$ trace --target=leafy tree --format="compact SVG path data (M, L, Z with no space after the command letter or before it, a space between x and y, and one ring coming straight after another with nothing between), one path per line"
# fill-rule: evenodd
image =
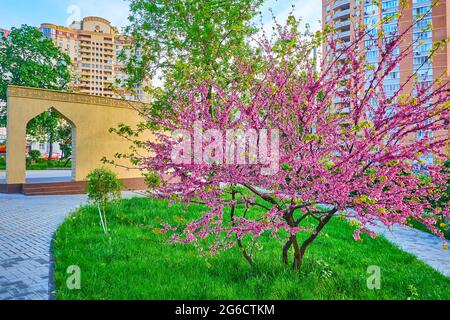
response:
M182 226L167 226L164 231L172 234L172 241L207 246L212 254L237 246L250 263L254 263L253 248L258 247L258 238L265 233L283 241L281 256L285 264L289 263L289 253L293 251L293 268L300 270L308 247L318 238L331 220L339 217L349 219L355 227L354 239L360 241L362 232L376 237L369 226L380 222L389 227L395 224L407 225L409 218L416 219L441 236L441 232L434 227L437 219L450 216L450 207L437 210L429 199L439 199L446 190L443 186L447 179L439 164L426 164L421 160L424 154L442 155L448 137L431 136L406 143L401 143L421 131L438 131L448 127L447 120L449 107L448 82L438 79L422 83L415 73L392 94L385 93L384 81L405 57L411 55L419 40L403 45L413 25L401 27L387 37L383 36L385 22L392 22L393 17L386 17L371 29L360 24L354 26L354 39L344 44L332 29L313 35L298 32L297 22L291 16L287 27L281 28L274 42L262 40L258 42L264 61L260 68L254 69L240 65L238 79L251 79L230 83L228 90L222 90L221 78L207 79L196 88L188 89L186 94L177 92L169 108L161 110L161 115L144 112L147 119L165 130L155 131L156 139L143 144L154 157L140 157L142 168L152 176L153 196L179 202L203 204L207 209L199 219ZM366 62L366 50L363 39L378 45L380 61L375 66ZM327 48L320 71L311 55L325 43ZM424 183L414 171L416 163L422 163L430 179ZM216 112L210 112L212 104ZM416 23L423 21L424 14ZM155 22L144 20L150 25Z
M51 109L48 111L43 113L36 117L27 124L27 132L28 134L34 142L45 143L49 143L49 147L48 158L49 162L52 158L53 152L53 145L57 140L58 129L61 124L61 119L59 115Z
M56 131L57 137L57 141L59 141L60 147L63 153L62 158L65 159L69 158L72 154L72 126L66 121L62 121L58 127Z
M131 14L129 18L131 24L126 31L133 40L130 50L132 54L128 56L124 52L121 58L127 62L125 70L128 75L124 85L132 91L141 83L145 83L155 79L157 75L162 74L164 78L163 90L154 86L146 89L151 95L153 100L151 107L153 111L169 108L174 91L180 88L185 88L213 78L222 83L229 83L240 74L235 63L236 56L242 58L250 56L252 49L248 40L250 36L255 34L257 30L250 22L256 16L263 0L215 0L209 1L187 0L130 0Z
M0 39L0 126L5 126L7 121L5 103L7 99L7 89L8 85L16 85L47 89L63 90L67 89L70 81L70 68L71 62L69 56L61 51L56 47L51 39L46 39L39 30L30 26L24 25L19 28L13 28L8 38ZM36 139L42 140L44 133L48 136L50 142L54 141L55 133L60 118L58 114L54 112L48 112L40 115L32 120L28 126L28 133L35 136Z

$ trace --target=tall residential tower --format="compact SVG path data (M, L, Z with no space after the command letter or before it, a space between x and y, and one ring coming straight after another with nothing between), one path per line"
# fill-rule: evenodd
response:
M376 25L381 19L389 16L393 19L384 25L384 34L399 32L402 33L416 21L422 18L420 22L415 23L413 28L407 32L405 45L416 41L411 54L401 61L397 68L393 70L385 80L383 84L387 95L392 95L402 86L413 73L417 72L419 82L429 83L438 78L445 78L450 80L448 70L450 70L450 46L448 45L434 56L432 60L428 59L434 43L450 38L450 3L446 0L441 0L433 7L434 0L406 0L406 7L400 8L404 1L398 0L381 0L381 8L370 0L322 0L323 12L323 24L334 26L339 39L345 43L353 40L354 35L353 31L355 27L362 23L366 26ZM379 55L377 47L369 41L365 41L366 62L374 65L378 63ZM448 125L446 130L431 133L435 136L443 136L450 137ZM422 139L428 132L420 132L417 137L411 137L408 139ZM424 31L429 24L433 25L431 31ZM407 90L413 89L407 86ZM323 50L327 50L326 45Z
M127 76L123 73L123 66L119 60L118 56L122 49L126 50L130 40L124 36L119 34L118 30L107 20L97 17L86 17L81 21L74 21L70 27L57 26L53 24L46 23L41 25L41 30L45 37L52 39L58 48L70 56L72 63L72 72L73 78L72 89L83 93L107 97L117 97L123 94L127 100L136 100L148 102L149 98L143 89L144 84L136 87L134 94L120 88L118 94L112 90L111 86L115 84L116 80L120 80Z

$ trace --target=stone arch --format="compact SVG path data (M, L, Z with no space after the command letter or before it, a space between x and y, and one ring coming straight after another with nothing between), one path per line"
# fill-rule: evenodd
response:
M72 124L75 129L75 143L74 147L76 154L74 181L79 182L85 181L87 174L94 169L105 165L101 160L105 158L113 160L116 153L128 153L130 149L130 142L110 132L110 128L116 128L121 122L134 127L143 121L138 111L140 104L116 99L88 95L14 86L9 86L8 90L7 109L8 125L7 132L7 185L21 185L25 183L25 161L26 125L33 118L51 108L60 114ZM117 173L121 180L142 179L142 173L136 168L130 168L131 164L125 159L116 160L116 166L106 165ZM149 132L141 137L144 141L154 139Z
M75 122L65 115L64 112L61 112L59 107L55 106L54 105L53 103L49 103L49 107L45 110L42 112L35 115L29 119L25 125L25 129L31 121L45 112L52 111L56 113L69 124L72 130L71 137L72 135L72 164L71 169L70 167L72 173L71 177L73 181L75 180L76 176L76 126Z

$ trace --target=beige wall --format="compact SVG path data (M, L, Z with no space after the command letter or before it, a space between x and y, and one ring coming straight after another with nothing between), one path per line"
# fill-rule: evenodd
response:
M127 140L109 132L109 128L114 128L121 123L134 126L143 120L135 109L131 107L130 102L102 97L38 89L10 86L8 90L8 127L7 150L7 184L21 184L25 182L25 164L26 126L28 122L36 116L52 108L73 124L74 128L73 146L75 159L73 177L75 181L83 181L91 170L103 166L101 160L104 156L113 161L115 153L128 153L131 143ZM131 170L115 166L111 169L117 172L121 179L142 177L139 170ZM130 167L129 160L116 160L118 164ZM146 140L151 137L141 137Z

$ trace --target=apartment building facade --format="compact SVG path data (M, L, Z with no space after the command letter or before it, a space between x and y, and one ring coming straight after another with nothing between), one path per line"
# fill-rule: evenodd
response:
M144 84L137 86L133 93L122 89L113 90L117 80L125 79L126 75L123 71L123 66L119 59L119 54L123 48L126 50L131 41L119 33L116 27L112 26L108 20L98 17L86 17L80 21L75 21L69 27L59 26L47 23L42 24L40 28L45 37L52 39L58 48L70 56L72 63L72 72L73 78L71 90L92 95L116 98L124 96L127 99L148 102L150 97L143 91Z
M0 144L6 140L6 128L0 127ZM10 32L9 30L4 29L0 28L0 39L4 37L7 38L9 36ZM1 101L0 103L2 103Z
M384 81L383 85L387 96L392 95L399 90L412 74L417 73L418 81L427 84L438 78L450 79L446 70L450 70L450 46L438 51L432 60L428 59L434 43L446 39L450 36L450 21L446 20L450 17L450 3L445 0L439 1L437 5L433 6L434 0L407 0L405 8L401 8L402 0L381 0L381 8L369 0L322 0L323 9L322 14L324 25L330 25L335 27L337 37L344 43L352 41L354 35L353 30L356 25L361 23L369 28L379 22L381 18L389 16L393 19L383 26L385 35L398 32L403 33L415 21L422 17L420 22L416 23L413 28L406 33L406 40L403 45L407 45L415 42L411 54L401 61L398 66L394 69ZM379 53L377 47L369 41L365 41L366 63L375 65L379 63ZM428 135L450 137L450 132L448 128L439 132L419 132L416 137L409 137L408 140L421 139ZM433 25L431 30L424 31L429 24ZM411 91L411 84L405 89ZM403 48L397 48L398 53ZM325 53L327 48L323 47Z

